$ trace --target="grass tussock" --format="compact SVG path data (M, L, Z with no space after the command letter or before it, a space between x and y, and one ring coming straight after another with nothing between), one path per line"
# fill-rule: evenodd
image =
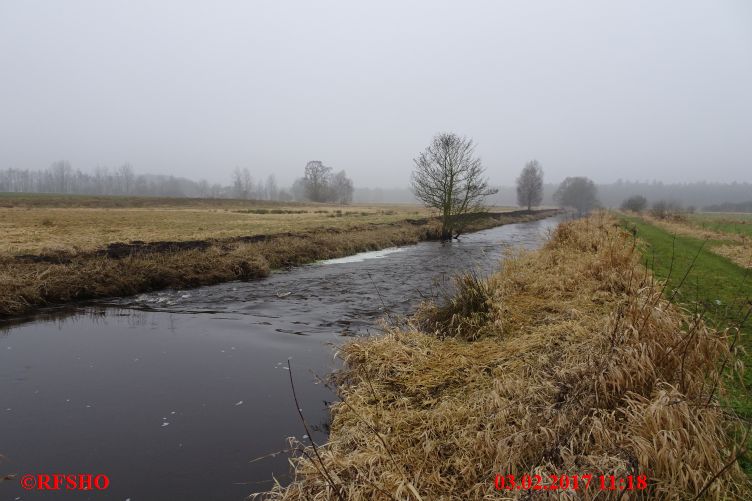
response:
M603 215L561 225L541 251L513 256L485 285L466 277L459 280L457 302L424 308L409 328L393 329L384 336L352 341L340 350L346 366L337 376L342 401L333 406L330 442L319 448L321 463L306 447L293 459L294 481L286 487L279 486L262 496L272 500L369 499L417 500L546 498L557 499L694 499L741 499L749 495L749 486L736 461L738 449L730 437L739 436L740 423L719 405L721 361L731 356L728 346L734 332L711 330L701 319L665 300L661 286L641 267L633 236L617 228L614 219ZM494 491L495 474L579 474L648 475L648 489L630 492L590 490L566 491Z
M414 323L427 332L431 332L440 337L452 336L469 341L473 341L481 338L488 333L493 333L496 326L496 321L500 316L497 311L499 300L493 296L494 291L490 283L473 272L469 272L454 278L454 293L442 304L434 302L425 302L414 315Z

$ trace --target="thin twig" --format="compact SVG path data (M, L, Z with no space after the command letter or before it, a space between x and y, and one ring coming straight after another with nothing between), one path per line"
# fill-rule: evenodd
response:
M290 382L294 400L299 415L304 428L311 442L313 450L321 466L323 473L331 487L332 487L340 500L341 501L345 501L339 488L332 479L322 459L317 446L303 414L297 397L293 378L290 357L287 361L287 366L289 373Z

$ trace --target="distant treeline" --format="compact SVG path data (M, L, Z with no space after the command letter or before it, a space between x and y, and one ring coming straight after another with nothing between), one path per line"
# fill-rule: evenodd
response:
M650 205L658 201L671 201L683 207L694 207L712 211L722 210L727 211L750 212L749 201L752 194L752 183L713 183L705 182L683 183L639 182L620 181L610 184L596 184L598 201L602 207L618 208L624 200L634 195L643 195ZM356 188L354 198L356 202L410 203L416 201L408 188L400 189ZM512 186L500 186L497 193L486 200L492 205L515 206L517 202L516 188ZM543 205L555 205L553 195L560 184L546 183L544 187ZM726 206L739 208L718 209Z
M113 169L98 166L92 174L75 169L67 161L60 161L43 170L0 169L0 192L21 193L50 193L61 194L151 196L200 198L232 198L280 201L309 201L345 204L351 202L353 197L353 183L343 170L335 173L320 161L308 162L303 175L289 188L279 188L274 175L267 176L264 180L255 178L249 169L234 169L230 185L210 184L206 180L196 181L180 177L144 174L137 175L130 164L125 164Z
M24 170L11 168L0 171L0 192L31 193L83 194L94 195L132 195L182 197L229 197L230 187L224 187L218 184L211 185L205 181L196 182L182 177L144 174L137 175L129 163L113 169L97 167L92 174L73 168L68 162L60 161L43 170Z
M92 195L162 196L169 197L212 198L239 198L286 201L303 200L304 194L299 190L295 192L279 188L273 175L268 176L264 181L254 179L247 169L236 169L230 185L211 184L205 180L196 181L181 177L146 174L136 174L131 164L125 164L113 169L105 167L98 167L91 173L75 169L67 161L60 161L43 170L26 170L9 168L0 171L0 192L23 193L46 193Z
M255 178L248 169L236 170L230 184L226 185L171 176L143 174L136 174L128 163L113 169L101 167L89 173L74 168L67 162L60 161L43 170L0 169L0 192L157 196L211 198L247 198L263 200L302 201L308 199L302 178L289 188L279 188L273 175ZM649 204L662 200L672 201L684 207L695 207L710 211L752 212L752 183L672 183L619 181L613 184L597 184L597 198L603 207L619 207L626 198L635 195L645 196ZM352 190L352 200L357 203L417 203L409 188L354 188L350 185L347 189ZM500 186L496 194L488 198L488 202L495 205L514 206L518 203L515 186ZM560 184L549 183L544 185L543 205L555 205L553 195Z
M741 212L752 213L752 200L746 202L736 203L730 203L728 202L720 204L716 204L703 207L703 211L714 212Z

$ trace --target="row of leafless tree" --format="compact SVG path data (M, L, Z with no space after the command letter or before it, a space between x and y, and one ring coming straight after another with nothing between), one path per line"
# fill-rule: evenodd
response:
M186 188L192 188L197 195L202 184L171 176L136 175L130 164L124 164L114 169L99 167L92 173L87 173L72 168L69 162L60 161L52 164L49 168L42 170L32 170L10 169L0 170L0 192L56 193L67 194L126 195L138 194L143 195L182 196Z
M172 176L136 174L131 164L124 164L114 169L99 167L92 173L87 173L72 167L69 162L60 161L43 170L0 169L0 192L108 195L163 196L213 198L231 198L284 201L305 201L351 203L353 195L353 184L344 171L332 173L332 169L317 161L309 162L305 169L305 174L289 189L280 188L273 174L263 179L255 179L248 168L237 168L233 171L231 185L211 184L205 180L198 181Z
M457 237L462 230L462 224L469 214L484 212L486 199L498 191L490 186L480 159L475 154L473 140L450 133L443 133L435 136L427 148L414 160L415 168L412 175L411 186L414 194L424 205L437 211L442 219L442 239ZM554 199L562 206L576 209L582 215L598 205L596 187L592 180L584 177L567 177L554 194ZM520 206L530 210L541 203L543 196L543 171L540 163L533 159L525 165L517 180L517 199Z

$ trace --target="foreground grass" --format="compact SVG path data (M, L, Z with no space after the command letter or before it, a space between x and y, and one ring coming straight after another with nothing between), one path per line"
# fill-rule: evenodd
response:
M615 218L600 216L560 225L543 250L509 257L501 271L486 281L470 276L457 281L457 295L445 304L425 304L407 328L393 328L384 336L355 340L340 349L346 367L337 377L342 401L333 406L330 442L315 449L295 442L294 481L262 496L277 500L328 499L527 499L533 496L544 499L742 499L749 494L749 485L737 462L738 449L732 442L741 427L735 416L716 405L723 386L718 372L728 354L729 333L717 332L661 296L662 286L643 267L632 235L618 228ZM601 491L596 487L574 491L495 491L494 475L540 474L548 485L549 475L647 475L648 483L645 491Z
M298 206L234 206L226 211L198 208L64 208L41 206L36 206L26 209L12 208L0 209L0 225L3 231L0 240L0 317L27 314L42 306L80 300L127 295L170 287L181 288L265 276L271 269L295 265L434 238L438 234L435 220L415 206L366 207ZM556 211L540 211L530 214L505 212L480 214L468 222L468 229L481 229L512 222L536 219L552 215Z
M730 326L740 326L738 344L747 351L741 359L746 366L750 365L752 350L752 318L744 322L752 306L752 270L743 268L712 250L712 240L704 240L688 236L672 234L666 229L653 225L638 217L624 217L626 223L637 230L637 236L647 244L643 249L643 258L656 277L667 281L666 296L674 295L676 300L703 314L705 319L720 329ZM752 372L746 370L743 379L730 378L728 386L729 390L725 400L737 413L752 421L752 402L748 388L752 388ZM748 454L745 459L745 470L752 475L752 462Z

